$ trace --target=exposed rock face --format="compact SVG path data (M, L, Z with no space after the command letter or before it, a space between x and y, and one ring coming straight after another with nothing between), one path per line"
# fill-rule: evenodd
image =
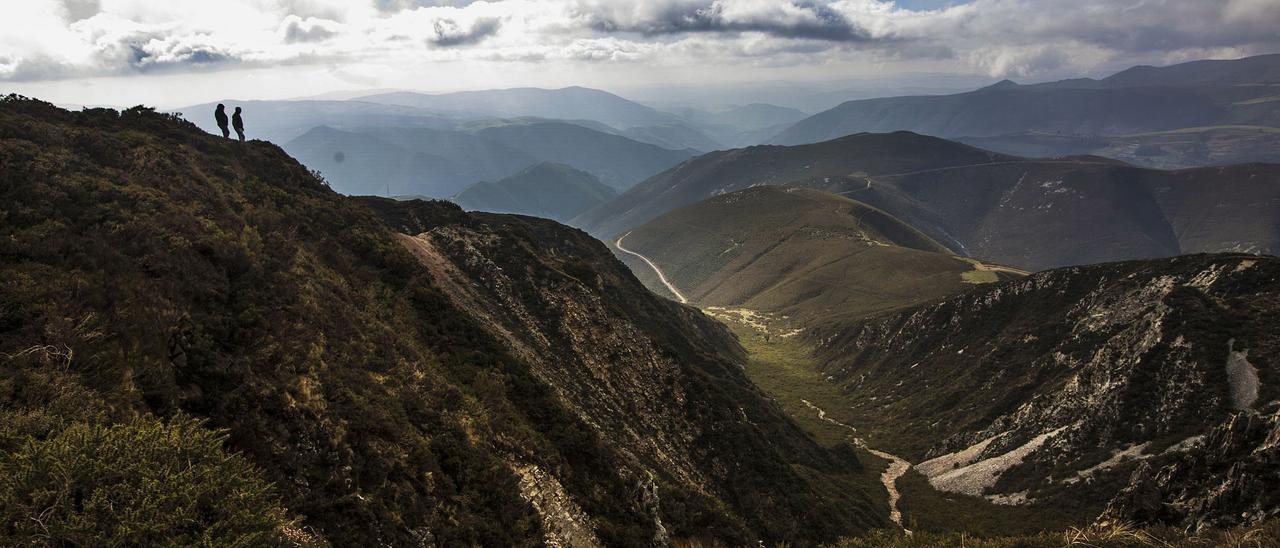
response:
M1150 503L1154 487L1167 505L1195 490L1201 474L1214 474L1208 461L1194 457L1202 451L1223 455L1222 464L1249 448L1269 455L1262 442L1267 428L1235 426L1220 434L1219 423L1261 420L1233 412L1247 401L1272 402L1277 397L1279 339L1274 332L1280 303L1280 259L1239 255L1206 255L1053 270L904 312L822 330L819 343L827 372L848 390L855 409L902 427L903 432L872 441L911 458L929 461L919 465L938 488L986 495L1002 503L1044 500L1108 500L1118 492L1138 461L1150 461L1155 470L1168 461L1185 462L1175 471L1156 472L1154 484L1137 474L1127 492L1127 517L1152 520L1164 515ZM1250 515L1275 511L1277 501L1255 496L1262 480L1241 463L1226 490L1224 497L1256 503ZM1191 521L1225 518L1229 513L1212 510L1219 502L1181 502L1176 513Z
M1160 468L1144 463L1130 476L1129 485L1109 504L1103 519L1167 523L1196 530L1237 525L1252 525L1280 516L1280 405L1273 403L1266 414L1243 412L1233 414L1206 434L1204 445L1170 456Z

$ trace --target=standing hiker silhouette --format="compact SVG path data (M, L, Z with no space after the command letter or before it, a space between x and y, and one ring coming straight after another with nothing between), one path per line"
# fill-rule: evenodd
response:
M245 138L243 120L241 114L241 107L236 107L232 117L232 125L238 136L239 142L244 142Z
M225 112L225 108L223 104L218 104L215 110L215 118L218 126L221 130L224 138L229 138L228 118Z

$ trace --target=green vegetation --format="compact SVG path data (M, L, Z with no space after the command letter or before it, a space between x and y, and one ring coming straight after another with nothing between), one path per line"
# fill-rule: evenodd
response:
M964 291L974 280L969 263L950 254L946 248L891 215L857 201L808 188L763 186L718 196L666 214L628 233L625 246L651 258L687 297L701 305L739 307L790 316L801 325L835 321L896 309ZM653 287L655 278L644 268L637 267L640 278ZM979 276L996 282L996 276Z
M200 422L180 416L165 424L148 417L113 425L75 423L43 439L29 437L19 442L7 420L4 452L0 452L0 539L19 545L44 546L71 545L150 546L257 546L284 541L282 530L290 526L272 487L262 478L261 473L240 456L226 454L222 448L228 433L204 428Z
M996 272L983 270L978 270L974 270L966 271L961 274L962 278L966 283L977 284L995 283L1001 280Z
M1060 531L1091 522L1102 509L1100 504L1084 508L1066 508L1037 505L997 505L984 498L938 491L929 484L928 479L914 469L898 480L897 484L902 496L900 507L906 527L914 532L941 535L961 533L980 538L996 538L1015 535L1032 535L1045 531Z

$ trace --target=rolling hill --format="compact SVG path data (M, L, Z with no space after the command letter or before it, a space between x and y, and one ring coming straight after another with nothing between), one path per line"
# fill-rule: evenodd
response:
M1280 165L1247 164L1168 171L1140 168L1100 157L1029 159L993 153L941 139L900 132L891 134L860 134L822 143L792 147L764 146L703 155L647 180L616 199L579 216L573 222L603 239L643 224L664 213L709 197L757 185L797 184L852 198L900 219L957 254L1028 270L1138 258L1150 258L1202 252L1274 253L1280 246Z
M231 142L149 109L71 111L11 96L0 106L0 360L0 535L18 545L92 540L84 527L107 522L123 544L162 544L184 538L215 544L645 545L707 540L731 545L824 543L887 523L886 510L869 495L877 487L852 445L827 449L803 433L743 376L743 350L724 328L696 311L652 296L598 240L540 218L466 213L451 203L342 197L273 144ZM67 496L48 496L55 480Z
M1002 161L1006 156L939 139L902 132L888 135L855 135L823 143L793 147L759 146L711 153L695 158L654 176L623 193L616 199L581 215L571 223L601 237L606 237L640 225L666 212L716 195L765 184L783 184L802 179L828 177L841 177L854 173L873 175Z
M612 241L624 236L624 246L651 259L691 302L703 307L742 308L793 318L798 326L882 312L955 294L977 283L998 281L1000 272L976 269L973 263L949 254L943 246L886 213L847 198L801 187L760 186L719 196L667 213L637 228L615 236ZM656 293L665 291L650 268L628 254L619 254Z
M470 186L450 199L467 210L500 213L513 213L565 221L590 208L615 197L617 193L590 174L565 165L544 162L530 166L516 174L495 182L481 182Z
M772 139L771 143L796 145L823 141L858 132L885 132L906 130L943 137L989 137L1036 132L1067 136L1122 135L1170 131L1179 129L1231 125L1280 126L1280 103L1270 100L1280 93L1280 55L1268 55L1232 61L1204 61L1166 67L1136 67L1101 80L1079 79L1023 86L1007 81L971 92L952 95L880 98L848 102L800 121Z

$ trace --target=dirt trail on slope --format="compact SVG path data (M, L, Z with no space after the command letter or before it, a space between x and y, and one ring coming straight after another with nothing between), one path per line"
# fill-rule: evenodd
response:
M637 257L644 261L657 275L659 279L671 293L675 295L681 303L687 304L688 300L667 278L658 266L645 256L639 253L623 247L622 243L625 238L632 233L628 232L616 240L614 244L618 250Z
M903 527L902 514L898 505L901 496L896 486L896 481L910 469L911 465L905 460L897 456L871 448L856 436L857 430L853 427L826 416L826 411L807 400L800 400L809 408L815 410L819 419L849 430L854 433L853 438L857 444L876 456L889 461L889 467L881 474L881 480L888 493L888 501L890 509L890 517L893 522L903 528L904 532L909 535L913 532Z

